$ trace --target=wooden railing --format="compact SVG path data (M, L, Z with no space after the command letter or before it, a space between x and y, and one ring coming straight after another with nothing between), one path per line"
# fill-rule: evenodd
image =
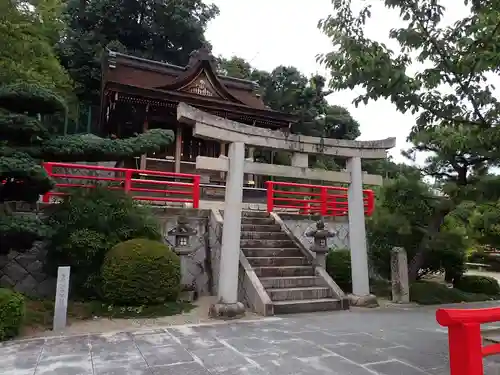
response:
M305 215L318 214L322 216L346 216L348 213L348 189L342 187L315 185L283 182L267 181L267 211L271 212L277 209L284 209L292 211ZM372 190L364 190L364 200L365 216L372 216L374 209L374 194Z
M94 188L104 183L107 188L121 190L132 195L133 199L142 201L186 203L191 204L193 208L199 208L200 194L200 175L121 168L114 168L89 165L52 162L45 162L44 167L50 177L56 181L55 189L45 194L41 201L49 203L52 196L63 196L68 194L68 189L75 188L84 188L89 189Z

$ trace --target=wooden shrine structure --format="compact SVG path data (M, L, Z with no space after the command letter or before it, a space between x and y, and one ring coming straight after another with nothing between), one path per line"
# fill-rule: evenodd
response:
M188 65L184 67L132 56L108 50L102 61L102 74L100 131L102 135L124 138L155 128L171 129L175 135L175 142L160 154L144 155L139 159L128 161L124 167L180 173L196 173L196 156L217 157L227 154L226 143L193 137L191 126L177 122L176 114L177 105L182 102L214 115L246 124L269 129L288 129L298 120L295 116L275 111L266 107L258 91L258 86L255 82L221 75L217 73L216 61L206 48L192 52ZM223 180L218 172L211 175L202 175L202 183L217 184ZM253 149L246 149L247 157L253 157Z

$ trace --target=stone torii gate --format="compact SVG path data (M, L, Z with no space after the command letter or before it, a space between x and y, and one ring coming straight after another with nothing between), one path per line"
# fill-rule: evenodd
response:
M382 177L377 175L364 174L361 165L361 159L382 159L387 157L387 150L395 146L395 138L373 141L356 141L328 139L291 134L252 126L224 119L199 110L184 103L179 103L177 110L177 120L193 126L193 136L230 143L229 147L228 158L197 157L196 169L227 172L222 243L220 262L220 275L218 295L217 315L235 316L244 311L244 306L238 300L238 280L243 182L245 173L344 183L349 183L348 200L349 241L351 253L353 293L351 301L357 304L370 298L364 206L363 197L363 183L371 185L382 185ZM245 145L267 149L282 150L293 152L292 166L286 166L257 163L245 159ZM347 171L338 172L313 169L308 168L308 154L316 154L336 156L347 158Z

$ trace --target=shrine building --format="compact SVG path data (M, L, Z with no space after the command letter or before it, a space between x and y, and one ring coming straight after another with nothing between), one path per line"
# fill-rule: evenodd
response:
M258 84L252 81L224 76L217 73L216 61L206 48L192 52L188 65L184 67L110 51L105 54L102 61L102 74L100 131L101 135L126 138L153 128L171 129L175 135L175 140L163 153L149 154L126 162L126 167L147 170L181 173L200 173L204 184L223 184L224 180L220 173L198 172L196 170L196 156L218 157L227 154L227 148L225 143L209 140L193 138L191 126L177 122L176 111L177 105L182 102L214 115L246 124L271 129L288 129L299 119L295 116L272 110L266 107L258 91ZM246 149L247 157L253 157L253 149Z

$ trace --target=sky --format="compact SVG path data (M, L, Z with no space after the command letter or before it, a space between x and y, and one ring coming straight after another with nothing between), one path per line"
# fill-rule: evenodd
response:
M307 1L291 0L205 0L205 2L215 4L219 7L220 15L210 23L206 33L207 39L212 43L214 54L229 57L234 55L247 59L256 69L271 70L280 65L293 65L308 76L317 73L328 76L327 70L315 61L318 54L331 51L331 42L317 27L318 21L332 13L331 0L311 0ZM329 103L346 107L360 124L361 135L358 140L373 140L396 137L396 147L389 152L398 162L408 162L401 156L400 151L409 147L406 139L415 120L413 115L399 113L389 101L381 100L356 107L351 103L357 95L356 90L333 93L328 98ZM381 0L369 0L373 7L372 18L367 25L366 31L371 38L387 43L389 47L397 51L398 45L388 39L389 29L402 25L398 14L383 7ZM460 0L444 0L442 4L453 6L446 12L446 22L452 22L465 15L467 11ZM416 163L421 163L426 155L418 155ZM362 0L353 0L361 4Z

